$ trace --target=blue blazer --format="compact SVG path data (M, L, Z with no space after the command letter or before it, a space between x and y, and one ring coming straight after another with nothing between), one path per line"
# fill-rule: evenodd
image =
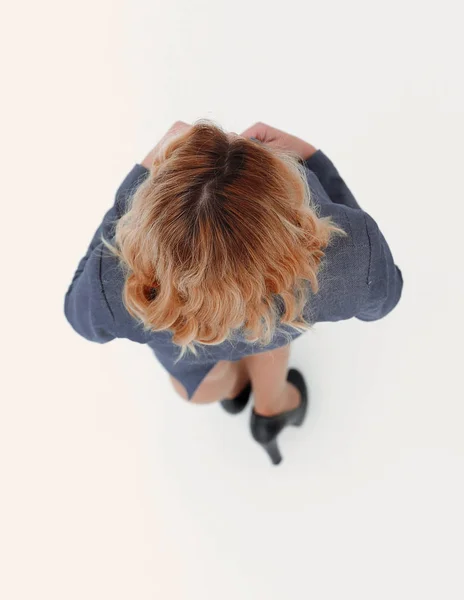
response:
M304 315L312 323L344 320L355 317L363 321L372 321L380 319L389 313L399 301L403 285L401 272L395 264L389 247L377 224L371 216L362 210L333 164L323 152L319 150L304 163L313 203L321 217L328 216L349 235L335 237L326 250L319 277L320 289L317 294L310 293ZM124 275L118 261L101 242L101 234L112 240L116 223L126 209L128 199L150 172L141 165L136 163L117 191L114 205L106 213L76 271L65 296L64 310L67 319L78 334L91 341L105 343L117 338L126 338L149 346L163 366L184 385L190 398L211 368L220 360L236 360L253 353L270 350L283 345L302 334L285 327L278 329L271 344L265 347L251 343L238 337L215 346L200 346L197 358L189 354L178 361L180 348L172 342L171 332L145 332L141 324L127 312L122 299Z

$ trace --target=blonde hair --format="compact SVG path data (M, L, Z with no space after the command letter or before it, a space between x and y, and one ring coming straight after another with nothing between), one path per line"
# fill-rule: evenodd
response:
M311 203L309 188L301 159L293 152L276 149L240 136L231 137L212 121L202 119L187 130L166 140L154 160L148 177L134 192L126 212L115 225L114 245L104 239L108 248L117 255L126 274L123 297L126 309L150 331L171 330L174 342L182 347L181 356L188 348L195 353L194 343L209 345L220 344L240 330L247 341L269 344L279 322L301 331L310 327L303 317L308 282L315 294L318 290L318 269L331 235L341 231L327 219L318 217ZM279 319L279 301L283 311Z

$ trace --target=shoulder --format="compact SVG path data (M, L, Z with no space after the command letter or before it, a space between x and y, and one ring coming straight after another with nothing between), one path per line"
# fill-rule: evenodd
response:
M150 172L147 168L140 164L136 163L120 185L116 193L116 205L118 218L126 211L128 201L137 188L148 178Z

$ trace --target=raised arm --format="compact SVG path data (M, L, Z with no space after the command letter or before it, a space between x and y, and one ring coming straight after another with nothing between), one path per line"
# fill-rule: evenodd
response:
M314 173L328 196L335 203L344 205L354 209L360 209L359 205L341 177L334 165L324 153L311 144L296 136L261 122L257 122L240 134L275 148L290 150L298 155L302 163L306 165L308 169Z
M353 195L332 162L321 150L318 150L303 162L310 170L316 174L322 186L331 200L335 203L344 205L354 209L359 209L361 208Z

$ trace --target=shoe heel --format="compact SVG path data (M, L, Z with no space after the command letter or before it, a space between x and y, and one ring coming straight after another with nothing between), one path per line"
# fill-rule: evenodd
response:
M266 443L261 444L269 456L274 466L280 464L283 459L278 446L277 440L275 437L274 439Z
M298 419L292 424L296 427L300 427L303 423L305 418L305 414L303 411L298 417Z

